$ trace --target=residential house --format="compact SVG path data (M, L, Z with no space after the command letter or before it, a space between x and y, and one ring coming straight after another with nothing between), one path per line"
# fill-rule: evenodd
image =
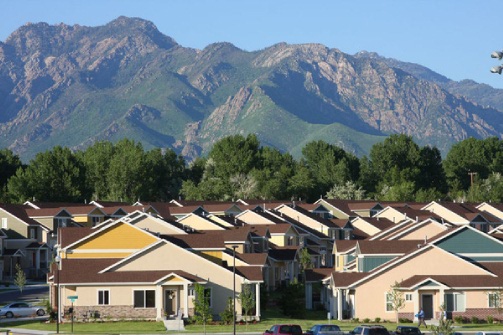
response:
M331 297L328 305L331 313L339 319L350 318L374 318L379 317L383 320L394 320L395 313L389 300L390 287L396 282L400 284L400 290L405 296L405 307L399 311L399 317L413 319L415 314L422 307L428 319L438 319L442 311L440 307L444 305L450 317L460 316L485 318L489 315L496 316L498 312L493 300L487 297L500 289L503 272L503 243L497 239L468 225L464 225L440 234L426 243L410 241L410 250L401 255L397 253L399 242L368 241L366 247L363 241L358 241L360 252L358 262L363 264L358 266L356 272L335 272L323 280ZM387 261L367 267L366 257L389 256ZM397 251L392 247L396 245Z
M250 266L236 267L236 272L226 264L219 264L197 252L178 245L168 238L164 238L123 220L118 220L91 228L60 228L59 244L61 248L59 252L60 257L59 268L55 266L48 280L51 285L52 303L61 310L67 310L71 303L66 297L78 296L73 305L77 318L81 318L90 310L110 319L162 319L166 315L179 314L186 318L193 314L194 284L203 285L215 317L226 308L228 299L232 297L234 277L236 281L236 294L240 294L243 284L249 284L255 287L256 300L255 317L260 319L260 285L263 281L260 266ZM237 315L241 316L241 308L237 304Z

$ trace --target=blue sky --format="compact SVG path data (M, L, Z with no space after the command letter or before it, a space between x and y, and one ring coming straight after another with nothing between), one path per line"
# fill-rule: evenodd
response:
M12 32L27 22L38 22L76 24L90 26L103 25L121 15L146 19L152 21L162 33L171 37L183 46L201 49L213 42L229 42L242 49L250 51L262 49L279 42L296 43L320 43L349 54L364 50L375 52L383 56L420 64L454 80L470 79L503 89L503 76L490 73L489 69L503 62L490 58L491 51L503 49L503 41L501 25L503 13L503 0L344 0L112 0L0 0L0 41L5 41Z

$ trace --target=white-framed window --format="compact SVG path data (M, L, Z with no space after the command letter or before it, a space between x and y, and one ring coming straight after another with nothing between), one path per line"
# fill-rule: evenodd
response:
M98 290L98 305L110 305L110 291L108 290Z
M390 312L394 311L393 306L393 295L389 293L387 293L385 294L386 306L386 312Z
M193 288L189 288L188 291L188 296L193 297L195 296L195 289Z
M101 223L100 222L101 217L97 216L91 216L91 218L93 225Z
M446 311L449 312L455 311L464 312L466 304L465 303L465 295L462 293L455 292L453 293L447 293L444 295L444 299L446 307Z
M411 301L413 300L412 295L413 294L408 293L406 294L405 295L405 301Z
M490 292L492 293L488 293L488 307L491 308L500 308L500 294L497 292Z
M211 288L205 288L204 291L204 298L207 302L209 307L211 308L212 306L212 292Z
M4 229L8 229L8 222L7 218L2 218L1 223L1 228Z
M133 304L134 308L155 308L155 290L134 290L133 293Z

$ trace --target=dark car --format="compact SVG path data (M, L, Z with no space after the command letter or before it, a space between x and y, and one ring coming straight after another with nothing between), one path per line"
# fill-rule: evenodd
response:
M340 328L339 326L330 324L318 324L311 327L310 330L306 331L305 335L343 335L344 333Z
M303 334L302 329L300 325L292 324L282 324L278 325L273 325L270 329L265 331L262 335L301 335Z
M396 331L395 329L395 334L400 335L422 335L422 334L421 330L417 327L413 326L397 326Z
M363 325L356 327L349 333L352 335L390 335L387 329L384 327L380 325Z

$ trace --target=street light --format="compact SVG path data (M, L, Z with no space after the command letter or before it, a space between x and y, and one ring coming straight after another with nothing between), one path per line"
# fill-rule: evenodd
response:
M236 251L237 245L233 245L232 247L233 251L233 335L236 335L236 267L235 263L236 257Z
M61 258L58 254L55 258L55 262L57 267L56 272L56 294L57 300L56 298L57 312L56 317L57 333L59 334L60 313L60 297L59 282L60 282L59 278L59 274Z

